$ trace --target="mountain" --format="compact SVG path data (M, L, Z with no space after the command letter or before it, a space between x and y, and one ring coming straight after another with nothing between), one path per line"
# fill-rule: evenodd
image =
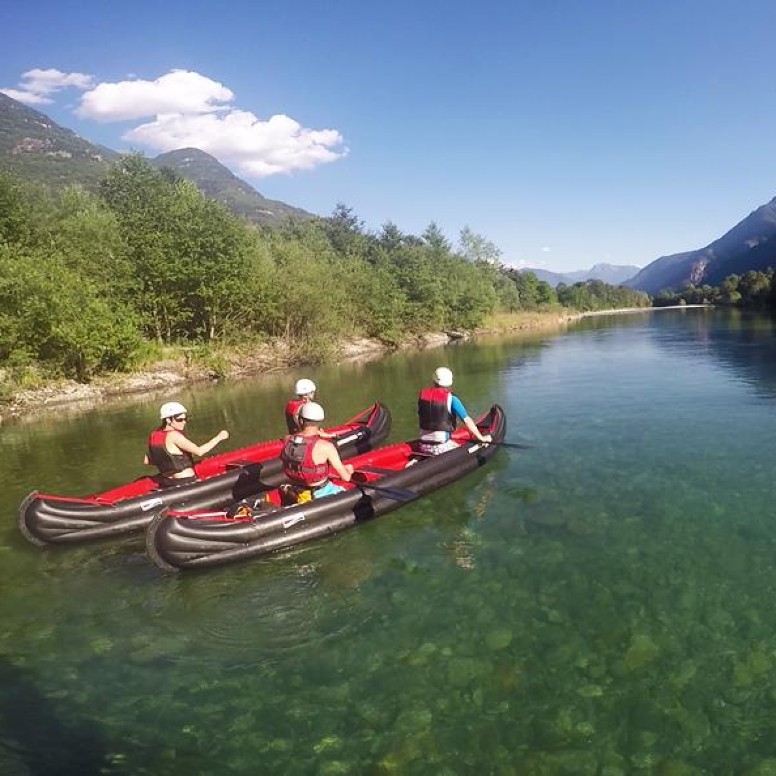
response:
M192 181L206 196L222 202L234 213L245 217L252 222L271 225L277 225L289 217L300 219L315 218L313 214L279 201L267 199L244 181L233 174L213 156L196 148L187 148L164 153L150 160L153 165L171 169L183 178Z
M118 153L107 148L93 144L81 138L72 131L61 127L44 114L30 108L0 92L0 169L11 172L24 179L38 181L55 187L77 182L89 188L95 188L108 169L110 163L119 157Z
M611 285L618 285L623 284L639 272L639 267L627 265L615 265L604 263L600 263L587 270L580 270L568 273L556 273L541 269L527 268L523 271L532 272L540 280L544 280L555 288L561 283L568 285L592 279L600 280Z
M654 295L662 290L678 290L691 283L695 285L717 285L730 274L742 274L750 270L763 270L776 267L776 197L768 203L758 208L718 239L701 249L660 257L624 284Z
M121 155L117 152L90 142L58 124L44 114L17 101L0 92L0 171L5 170L25 179L57 187L78 183L94 191L111 164ZM158 167L169 167L181 177L192 181L205 195L222 202L233 212L257 224L275 225L290 217L300 219L315 218L313 214L279 201L267 199L247 183L234 175L215 158L201 150L189 148L162 154L149 161Z

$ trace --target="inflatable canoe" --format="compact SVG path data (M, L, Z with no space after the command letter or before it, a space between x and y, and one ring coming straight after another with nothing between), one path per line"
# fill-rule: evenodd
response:
M160 509L175 507L195 510L212 509L277 486L285 481L279 457L284 442L281 438L203 459L194 466L199 481L170 488L160 488L154 476L146 476L103 493L77 498L44 494L34 491L27 496L19 507L18 526L24 536L35 545L72 544L124 535L144 530ZM341 426L325 428L330 433L336 434L336 443L343 460L365 452L385 441L390 430L391 416L387 406L377 402Z
M277 490L267 491L260 500L248 500L224 510L161 510L151 522L146 533L146 549L152 560L165 571L210 567L264 555L341 531L396 509L413 500L438 489L485 465L499 448L506 432L506 418L501 406L496 405L476 421L481 431L492 435L494 442L485 446L473 439L465 428L454 431L454 437L461 445L456 449L434 456L421 455L414 441L395 444L349 459L356 471L350 483L340 483L347 489L339 494L285 507L280 506L280 496Z

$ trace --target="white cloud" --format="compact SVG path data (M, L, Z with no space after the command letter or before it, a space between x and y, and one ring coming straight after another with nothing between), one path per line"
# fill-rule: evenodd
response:
M213 155L223 162L234 166L249 177L261 177L298 170L312 169L320 164L333 161L343 156L348 150L342 148L343 138L337 130L313 130L304 128L296 121L286 115L276 115L264 122L248 111L234 110L222 115L210 113L199 115L169 114L157 116L155 121L138 126L125 134L123 138L161 152L186 147L196 147Z
M137 79L112 83L100 83L83 95L77 112L79 116L105 122L137 119L164 114L199 114L227 108L225 104L234 99L233 92L220 83L194 72L183 70L175 70L153 81Z
M5 88L0 90L0 91L13 99L28 105L33 105L48 104L54 102L51 98L38 94L16 90L16 89Z
M82 73L65 73L56 69L42 69L36 68L23 73L17 89L6 88L1 91L12 98L24 103L32 105L53 103L51 95L65 88L75 88L83 90L91 87L94 81L93 76Z
M122 139L158 153L193 146L207 152L250 178L310 169L342 157L347 153L341 134L333 129L314 130L306 128L292 118L281 114L262 120L252 113L228 105L234 98L234 93L222 84L193 71L175 70L155 80L128 80L116 83L101 83L83 94L78 111L79 116L104 122L153 118L125 132Z
M551 252L551 248L547 246L545 246L541 248L541 250L542 252L547 253Z

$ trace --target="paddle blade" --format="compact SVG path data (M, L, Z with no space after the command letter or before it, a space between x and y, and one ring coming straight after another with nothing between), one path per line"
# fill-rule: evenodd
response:
M390 498L400 501L408 501L417 498L419 494L414 491L405 489L385 487L368 483L364 483L358 482L357 487L362 490L370 490Z

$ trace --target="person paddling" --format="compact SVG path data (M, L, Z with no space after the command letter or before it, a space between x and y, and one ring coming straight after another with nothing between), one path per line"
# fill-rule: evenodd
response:
M435 370L433 377L434 386L421 389L418 399L418 411L420 432L419 443L419 451L427 455L436 455L460 446L450 437L455 428L457 420L461 420L474 438L483 443L488 443L493 440L490 434L483 435L469 415L461 400L452 393L453 373L448 367L440 367Z
M165 402L160 409L161 425L149 435L147 452L144 458L144 464L156 466L159 471L157 480L162 487L170 487L196 481L197 477L194 468L194 456L203 457L222 441L229 438L229 431L223 430L201 446L196 445L182 433L188 418L185 406L177 402Z
M320 404L310 401L302 405L299 415L302 426L300 432L287 436L281 456L285 474L293 484L296 492L290 493L286 488L286 500L297 502L336 494L345 490L342 486L332 483L328 478L333 474L346 482L350 481L354 470L352 465L342 463L336 446L321 436L320 425L325 418L324 408Z

